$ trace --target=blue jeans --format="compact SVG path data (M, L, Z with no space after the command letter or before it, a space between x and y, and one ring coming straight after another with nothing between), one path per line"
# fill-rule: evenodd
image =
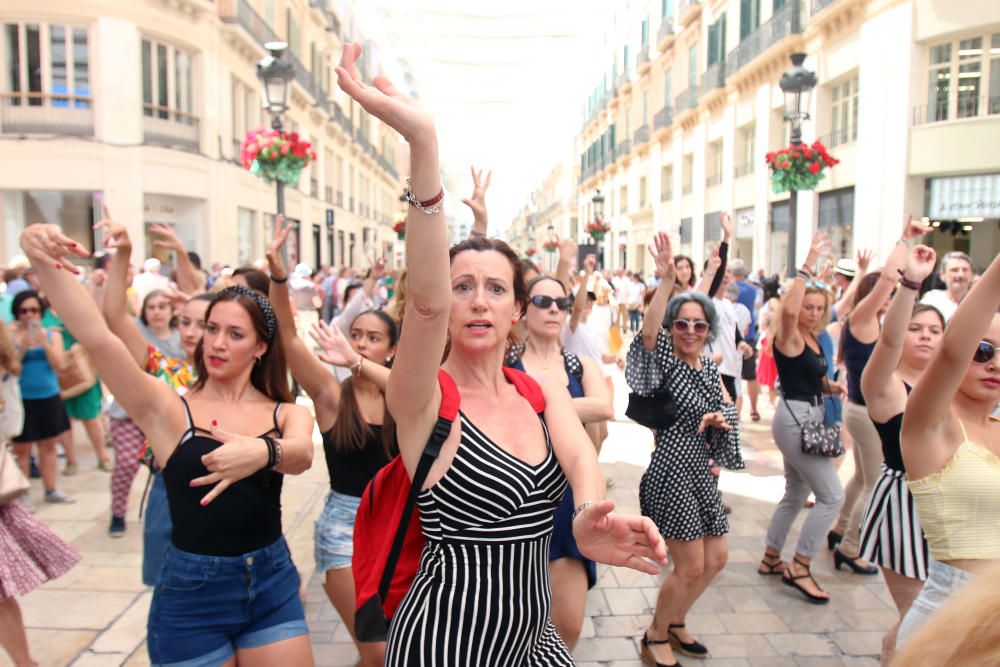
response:
M181 551L171 546L167 551L159 582L155 588L148 621L147 645L152 664L174 667L203 667L221 665L232 657L237 649L255 648L308 633L303 606L299 595L300 579L283 537L267 547L235 557L207 556Z
M148 586L154 586L159 582L159 578L165 556L170 543L172 528L172 523L166 494L165 485L159 472L154 474L144 515L142 577L143 583Z
M953 593L974 579L974 574L937 561L932 559L929 564L927 579L923 588L908 610L901 623L897 635L897 648L902 646L907 638L916 632Z

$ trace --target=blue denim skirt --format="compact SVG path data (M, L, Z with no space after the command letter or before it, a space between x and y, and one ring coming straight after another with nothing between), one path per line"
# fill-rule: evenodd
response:
M154 593L148 620L147 645L152 664L173 667L204 667L221 665L231 658L237 649L255 648L308 633L302 601L299 595L300 579L283 537L267 547L235 557L203 556L168 547Z
M326 499L323 511L315 523L314 540L314 554L317 572L324 574L329 570L351 567L353 554L353 535L357 511L360 504L361 498L330 491Z

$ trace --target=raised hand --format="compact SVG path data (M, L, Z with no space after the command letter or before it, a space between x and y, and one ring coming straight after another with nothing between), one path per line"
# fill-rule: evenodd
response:
M90 252L68 237L63 234L59 226L52 224L36 224L28 226L21 234L20 239L21 246L32 265L36 266L43 265L66 270L74 274L80 274L81 270L66 259L71 256L90 257Z
M559 241L559 261L572 262L578 253L578 246L572 239L567 237Z
M724 430L731 430L732 427L727 423L724 415L720 412L711 412L713 413L708 413L703 416L697 430L698 433L703 433L709 428L716 428Z
M186 248L174 229L168 225L154 224L149 227L148 232L154 236L160 237L153 241L154 247L165 248L177 253L186 253Z
M934 249L925 245L917 245L911 249L906 262L904 270L904 277L908 280L921 283L932 273L936 264L936 253Z
M589 276L595 271L597 263L597 257L595 253L589 253L585 258L583 263L585 275Z
M919 238L931 232L932 228L928 225L924 223L922 219L915 220L911 214L904 225L901 240L907 241Z
M215 485L202 499L201 505L206 506L234 483L251 475L266 466L268 459L268 447L262 439L228 432L218 428L217 422L212 421L211 437L224 444L200 458L210 474L191 480L190 486L195 487Z
M719 252L717 249L712 251L708 261L708 267L706 272L711 276L714 276L721 267L722 263L721 257Z
M487 211L485 201L485 194L491 184L492 171L488 171L484 179L482 170L477 171L473 165L470 169L474 185L472 195L468 198L461 201L471 209L476 219L487 219Z
M655 264L656 270L659 271L661 276L666 275L669 270L672 273L674 269L672 248L672 244L669 235L664 232L658 232L653 238L653 245L647 246Z
M604 500L596 502L579 513L573 520L573 533L581 553L593 560L607 564L627 567L650 574L658 574L659 568L655 563L667 566L666 546L656 526L646 517L613 514L614 500Z
M828 260L829 261L824 262L822 270L819 276L820 280L828 284L830 284L832 281L834 269L834 265L832 261Z
M317 353L317 357L324 362L333 366L350 367L356 365L360 355L356 352L336 325L331 326L322 321L313 323L310 335L322 351Z
M110 248L130 250L132 246L131 239L125 226L109 219L104 219L94 225L94 230L105 230L104 247Z
M808 255L806 259L806 266L810 267L814 267L823 256L828 253L831 245L828 236L825 232L817 232L813 237Z
M723 231L723 241L729 242L733 238L734 228L734 223L731 215L727 212L722 212L720 215L720 225Z
M387 261L385 257L373 257L371 264L371 278L376 281L382 278L386 273L386 267Z
M287 277L287 271L281 254L281 250L285 244L294 224L290 222L286 223L284 216L280 214L275 217L275 228L273 237L266 252L266 256L268 263L271 277L281 281Z
M374 86L366 85L362 80L355 63L361 53L361 44L345 43L340 64L335 70L340 88L363 107L366 111L397 131L409 142L423 138L433 137L435 133L435 126L431 115L409 96L399 91L386 76L378 75L373 79Z
M869 267L874 257L874 252L871 250L861 249L857 252L856 259L859 277L867 273Z

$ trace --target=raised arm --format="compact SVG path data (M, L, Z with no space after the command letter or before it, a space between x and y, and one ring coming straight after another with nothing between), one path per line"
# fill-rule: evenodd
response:
M470 231L470 236L486 236L488 228L488 215L485 202L485 194L491 184L492 171L488 172L484 179L482 170L477 171L474 165L469 168L474 184L472 196L461 201L472 210L474 217L474 222Z
M919 285L934 270L936 255L933 249L920 244L910 251L903 273L903 281L884 318L881 334L862 374L861 387L870 416L878 422L885 422L904 409L906 402L906 392L900 381L894 379L894 374L899 364L913 307L917 300L918 291L906 285Z
M956 312L949 321L939 347L908 399L903 424L902 449L908 472L912 462L925 472L940 469L951 456L961 437L959 426L951 417L951 405L966 374L976 349L1000 308L1000 255L998 255L960 304ZM914 470L913 478L918 478L923 475Z
M656 270L660 272L661 280L655 291L645 315L641 334L644 347L648 350L655 349L659 333L662 327L667 305L673 291L675 270L673 259L671 240L665 232L659 232L653 238L653 245L649 249L655 264Z
M166 248L173 251L177 264L177 284L180 290L190 295L196 295L205 291L205 285L199 276L198 272L187 253L187 249L173 228L167 225L158 225L150 225L149 233L158 237L152 244L156 247Z
M580 282L574 301L569 323L569 327L571 332L575 333L587 303L587 288L592 275L596 266L596 255L590 252L584 260L584 275Z
M825 233L817 232L814 236L803 268L798 271L788 290L781 298L781 314L774 343L777 348L786 356L793 357L801 353L805 343L798 329L798 320L802 305L804 300L807 280L811 280L812 271L817 262L829 248L829 242Z
M573 262L577 255L578 250L577 245L571 238L564 238L559 243L559 254L555 276L564 286L568 293L572 287L570 278L572 269Z
M440 204L420 209L411 205L407 217L406 252L408 259L408 292L404 319L406 323L398 347L387 390L387 405L398 426L400 452L408 470L412 474L435 421L441 397L436 375L446 344L451 295L447 231L444 214ZM355 64L361 50L360 45L345 44L341 63L336 70L340 87L367 111L400 133L409 144L411 164L410 194L416 202L432 201L442 192L435 125L432 118L413 100L402 93L384 76L377 76L372 87L362 82Z
M371 260L371 268L367 276L362 283L362 290L366 297L375 304L379 304L379 298L375 291L378 281L385 275L386 261L384 257L376 257Z
M166 383L143 372L137 364L121 362L129 354L123 342L113 334L83 286L71 274L80 271L67 260L71 253L82 257L88 254L80 245L64 235L57 225L31 225L21 233L21 246L37 273L38 279L54 308L67 327L90 354L102 379L110 388L129 415L140 427L152 444L156 458L161 461L167 461L185 428L183 408L173 389Z
M711 251L709 258L706 263L706 266L693 290L703 292L701 293L708 295L716 279L724 269L721 254L721 245L720 249Z
M863 277L866 273L873 257L872 252L867 250L859 250L857 253L857 271L855 277L849 284L842 295L840 300L834 303L833 309L836 314L838 321L846 321L850 316L854 303L855 295L858 290ZM825 282L830 283L830 281L823 280Z
M105 229L105 246L114 249L105 286L105 292L103 302L103 313L111 332L125 344L129 354L139 367L144 367L148 351L148 343L132 316L128 314L127 301L127 288L128 274L132 244L126 228L120 224L107 219L95 224L95 229Z
M722 239L719 249L719 256L721 261L721 265L717 270L708 291L708 296L714 299L721 285L727 266L729 244L732 238L734 229L731 215L727 212L722 212L720 216L720 225L722 229Z
M339 382L310 351L303 340L297 335L287 283L288 277L282 256L282 249L294 225L285 222L284 215L276 217L274 235L266 253L270 274L269 297L278 325L283 350L291 373L313 402L317 424L322 433L332 427L336 417L341 393Z

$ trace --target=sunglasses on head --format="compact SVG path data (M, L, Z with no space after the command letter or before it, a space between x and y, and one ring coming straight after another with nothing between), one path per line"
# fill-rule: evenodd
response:
M709 329L709 323L703 320L697 320L675 319L672 324L672 328L679 333L686 333L690 330L699 335L703 335L707 333Z
M530 299L531 304L542 309L549 309L554 302L559 310L567 311L571 309L574 301L573 297L568 296L556 298L544 295L536 295Z
M810 280L805 283L808 288L813 288L813 287L825 290L829 288L826 282L815 280Z
M979 343L973 355L973 362L980 364L985 364L993 360L996 356L998 352L998 347L984 340Z

